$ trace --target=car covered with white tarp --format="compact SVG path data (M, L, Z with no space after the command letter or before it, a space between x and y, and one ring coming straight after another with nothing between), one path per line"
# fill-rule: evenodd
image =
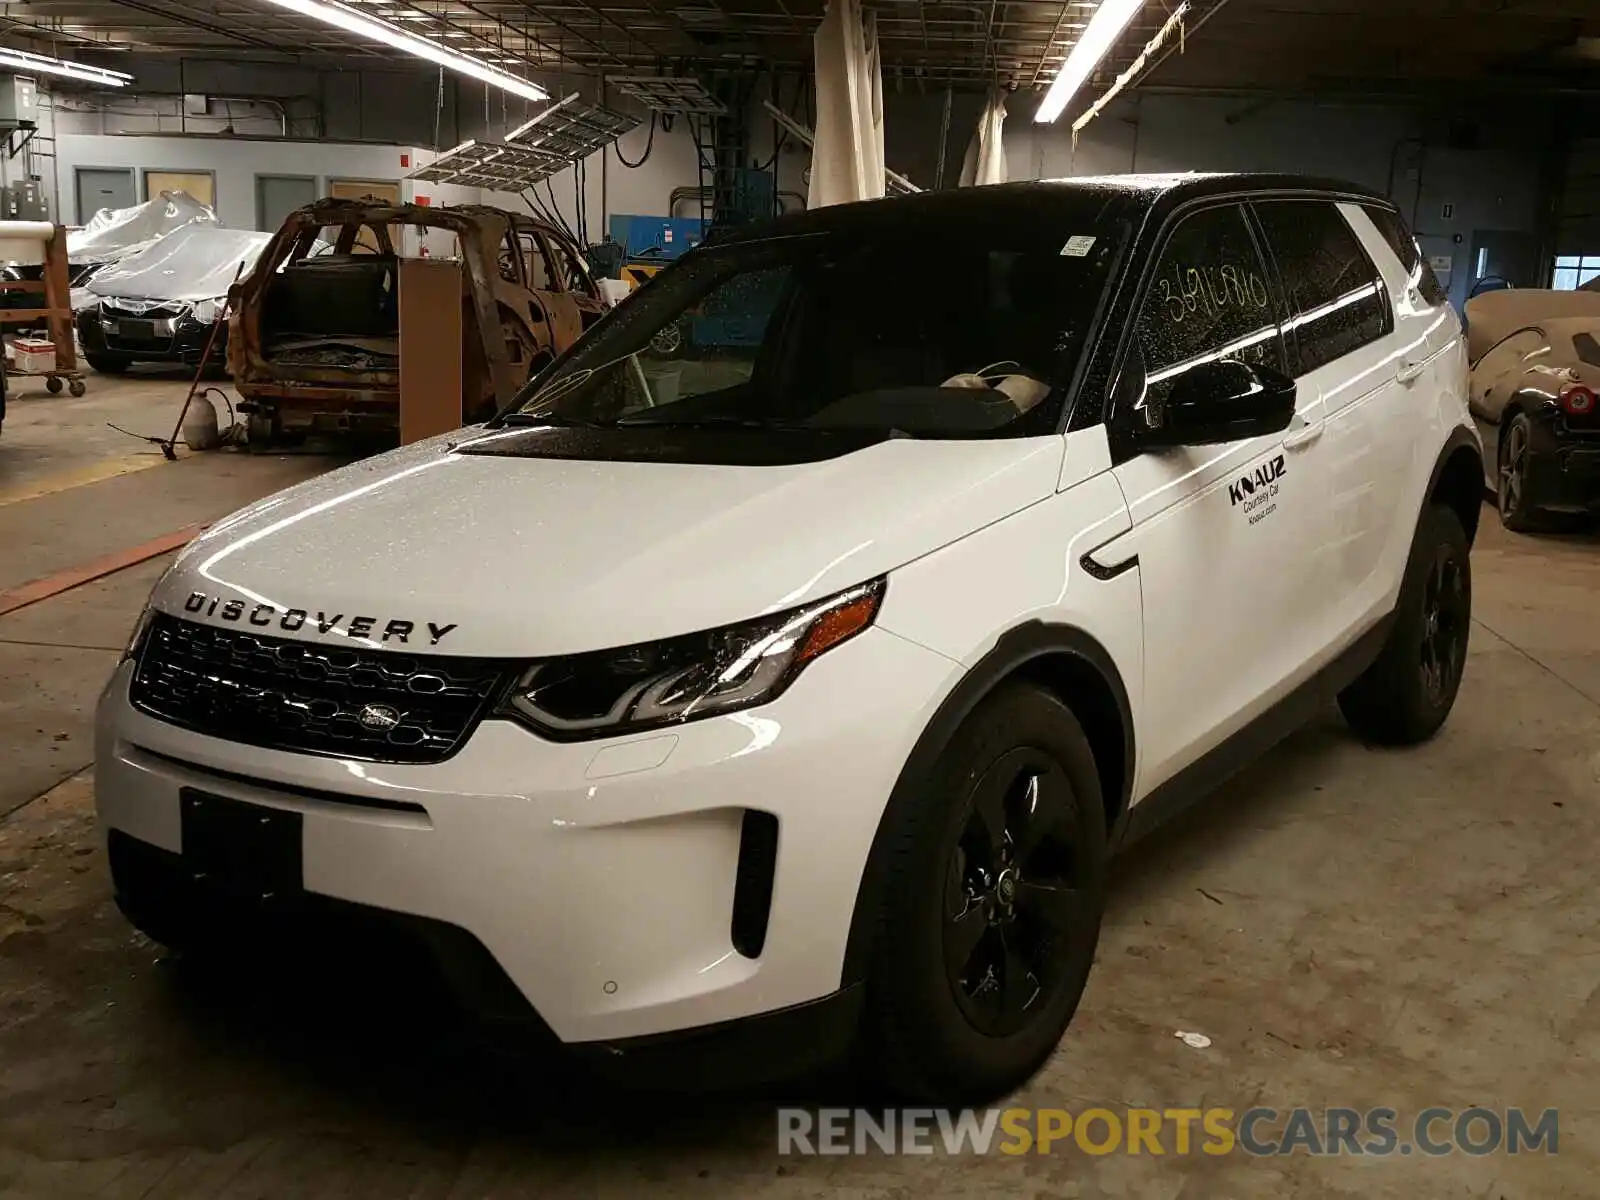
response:
M82 291L75 321L86 361L99 372L120 373L138 361L196 363L204 353L232 282L251 268L272 235L262 232L224 228L211 223L192 223L173 230L131 256L101 269ZM219 330L212 360L222 364L225 330Z

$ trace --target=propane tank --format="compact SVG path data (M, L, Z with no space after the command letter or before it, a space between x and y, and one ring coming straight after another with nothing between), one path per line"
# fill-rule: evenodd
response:
M214 405L204 393L194 396L183 421L182 430L185 443L190 450L199 451L215 448L220 442L218 417Z

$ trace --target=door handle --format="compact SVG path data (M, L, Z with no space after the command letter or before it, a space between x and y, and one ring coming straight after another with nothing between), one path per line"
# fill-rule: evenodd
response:
M1411 384L1425 372L1427 365L1425 361L1408 361L1398 363L1395 373L1396 380L1402 384Z
M1282 444L1286 451L1297 451L1308 447L1321 437L1324 430L1324 422L1320 421L1313 423L1308 423L1285 434Z

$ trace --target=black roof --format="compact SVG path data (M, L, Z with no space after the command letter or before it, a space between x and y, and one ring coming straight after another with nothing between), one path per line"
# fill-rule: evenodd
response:
M1087 212L1135 218L1160 208L1164 212L1197 198L1240 194L1310 194L1392 205L1382 194L1360 185L1336 179L1288 174L1244 173L1190 174L1079 177L952 189L832 206L718 231L715 243L806 233L848 233L869 236L876 231L913 232L917 224L939 227L970 222L1029 222L1049 218L1057 212L1081 217ZM937 245L929 245L929 253L938 253Z

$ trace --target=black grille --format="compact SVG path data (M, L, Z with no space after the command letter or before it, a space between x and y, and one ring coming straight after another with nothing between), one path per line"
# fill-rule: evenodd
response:
M397 763L434 763L448 758L466 740L499 693L509 666L497 660L421 655L307 643L185 621L158 614L144 640L130 694L136 708L197 733L273 749ZM367 724L359 716L373 705L382 711L370 712Z

